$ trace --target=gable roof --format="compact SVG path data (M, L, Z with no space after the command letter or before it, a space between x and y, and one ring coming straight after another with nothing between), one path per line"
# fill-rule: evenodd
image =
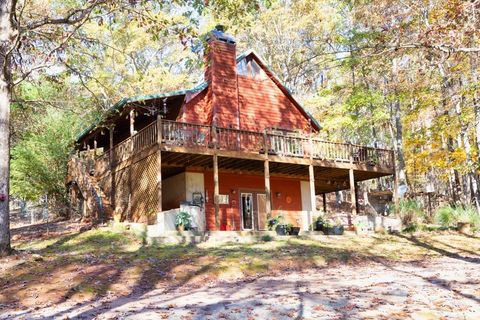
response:
M305 109L293 96L291 91L281 82L276 74L271 70L263 59L252 49L246 51L237 57L236 62L238 63L243 59L251 55L256 59L256 61L260 66L267 74L269 77L279 88L287 97L299 110L303 115L312 121L312 125L318 130L322 128L318 121L308 112Z
M97 117L95 121L78 135L76 139L77 143L88 135L93 130L97 128L102 122L104 120L116 112L120 112L127 104L137 102L161 98L184 95L201 91L208 87L208 82L205 81L192 88L148 95L142 95L123 98L113 105L106 113L101 116ZM248 56L252 55L260 66L272 80L287 97L299 110L305 117L311 120L312 125L318 130L322 128L318 121L308 112L303 107L293 96L290 90L283 84L272 70L268 66L265 62L254 50L250 49L237 56L236 61L237 63Z

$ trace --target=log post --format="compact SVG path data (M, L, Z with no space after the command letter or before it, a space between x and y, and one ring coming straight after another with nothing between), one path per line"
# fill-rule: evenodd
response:
M323 212L326 213L327 211L326 195L326 193L324 193L322 194L323 206Z
M349 226L353 225L352 224L352 217L356 216L357 212L356 205L356 192L355 188L354 169L350 167L349 172L349 180L351 199L351 214L348 219Z
M311 211L309 217L309 229L313 231L313 216L316 211L316 205L315 188L315 184L314 169L313 164L309 164L309 181L310 191Z
M215 217L215 221L216 231L220 230L220 217L219 196L219 188L218 167L218 155L215 153L213 156L213 164L214 184L214 197Z
M115 210L115 180L114 159L114 151L113 147L114 141L114 126L109 127L109 160L111 176L111 200L110 198L112 210Z
M270 178L269 166L268 149L268 138L266 130L264 132L264 150L265 154L264 167L265 189L266 199L266 212L268 218L272 217L271 193Z
M309 141L309 145L310 149L309 154L310 161L309 168L309 178L310 196L310 200L311 212L309 216L309 229L313 231L314 230L313 221L313 217L316 212L316 205L315 184L314 168L313 163L313 142L312 137L310 134Z
M157 158L157 191L158 189L157 198L157 209L158 213L163 212L162 205L162 171L161 173L162 165L162 148L161 150L163 137L162 136L163 132L162 119L160 114L158 114L157 117L157 143L158 147Z

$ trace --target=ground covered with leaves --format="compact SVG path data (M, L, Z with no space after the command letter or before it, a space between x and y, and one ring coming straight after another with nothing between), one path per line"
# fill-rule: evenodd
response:
M23 227L12 230L16 255L0 259L0 318L90 318L193 319L381 319L410 318L421 319L437 319L441 318L480 319L480 238L450 232L413 234L357 236L353 235L321 237L317 241L298 238L246 244L219 244L205 243L189 246L148 246L132 234L113 230L107 227L89 230L84 225L67 222L58 222L53 224Z

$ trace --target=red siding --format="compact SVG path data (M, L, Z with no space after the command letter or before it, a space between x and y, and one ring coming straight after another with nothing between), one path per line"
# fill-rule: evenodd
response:
M209 89L205 89L199 93L195 96L182 107L182 111L178 118L179 121L191 123L200 124L210 125L212 118L212 111L211 107Z
M250 78L239 76L238 79L240 103L240 112L241 116L240 123L241 129L255 131L262 131L266 128L273 127L292 130L297 129L308 131L309 125L309 121L283 92L279 88L271 79L263 80L254 80Z
M239 205L241 191L255 190L264 193L264 176L242 175L230 173L219 173L219 186L220 194L228 194L230 199L229 205L220 205L220 211L221 230L240 230L241 228ZM272 177L271 180L272 205L272 211L273 215L281 214L285 216L287 222L299 226L301 217L301 195L300 180L293 179ZM205 191L208 195L208 201L205 205L207 228L209 230L215 230L215 213L213 201L213 192L214 188L213 179L213 173L210 171L205 171ZM276 196L277 192L281 192L280 197Z

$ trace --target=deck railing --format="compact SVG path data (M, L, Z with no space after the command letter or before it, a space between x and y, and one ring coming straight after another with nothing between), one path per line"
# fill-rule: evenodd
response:
M394 162L393 151L345 143L330 142L298 134L281 134L275 133L250 131L180 122L161 120L161 128L162 144L173 146L208 148L229 151L236 151L250 153L276 155L284 157L301 158L309 158L339 162L349 162L365 164L373 166L378 165L393 168ZM155 121L144 128L131 137L116 145L112 150L112 162L117 164L127 159L134 154L158 142L158 123ZM102 168L108 156L109 151L98 158L102 160Z

